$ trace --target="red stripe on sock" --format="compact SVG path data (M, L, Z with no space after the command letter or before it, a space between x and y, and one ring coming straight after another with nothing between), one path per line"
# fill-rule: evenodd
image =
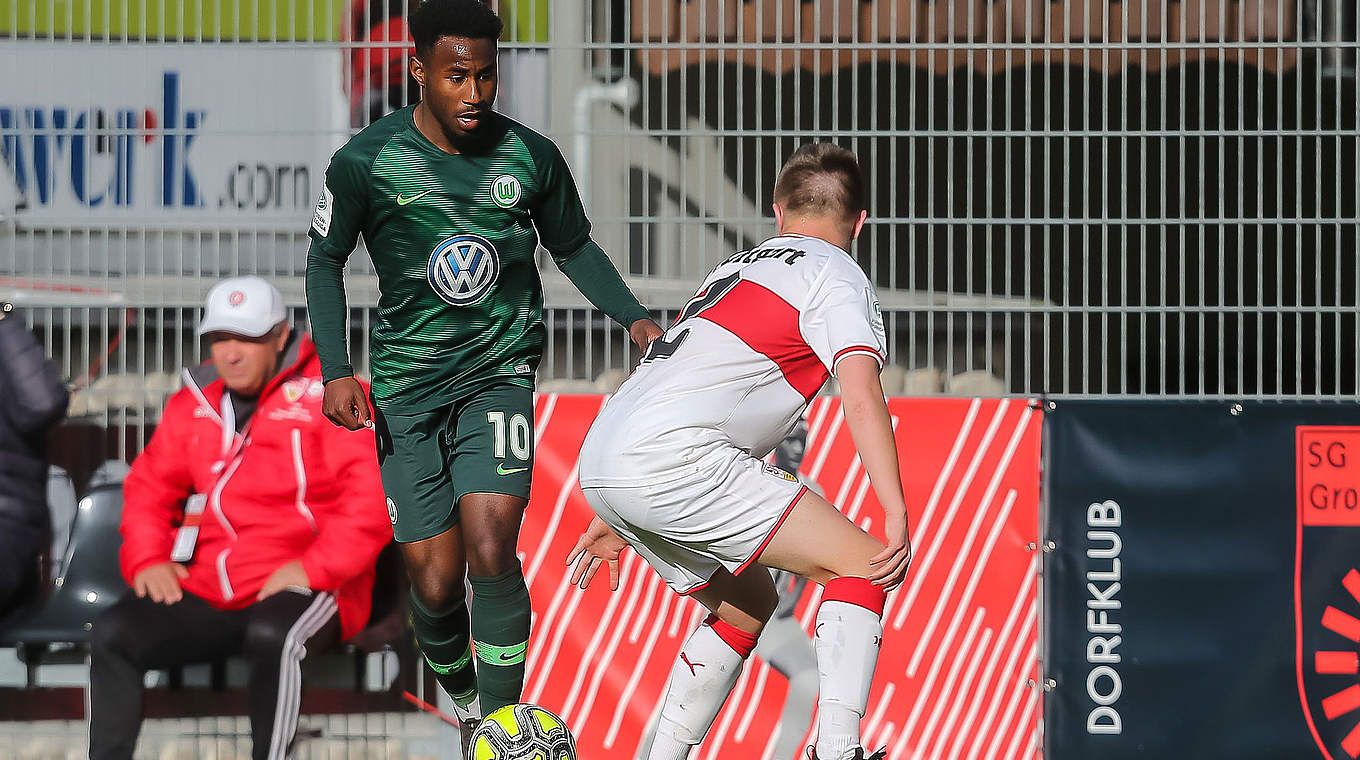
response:
M825 587L823 601L839 601L863 607L880 616L883 612L886 599L886 592L865 578L853 577L839 577L829 581Z
M756 645L757 636L743 631L719 619L711 614L705 619L704 624L710 626L717 635L744 659L749 658Z

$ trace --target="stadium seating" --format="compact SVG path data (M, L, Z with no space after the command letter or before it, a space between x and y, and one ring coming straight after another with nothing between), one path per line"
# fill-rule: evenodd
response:
M988 396L1004 395L1005 387L996 387L1001 381L985 371L966 372L947 379L944 371L931 367L909 369L889 363L883 368L880 379L884 392L888 397L937 395L946 391L947 384L951 387L950 393L959 395L970 389L980 391L975 395ZM583 380L544 380L539 383L539 391L562 393L613 393L628 376L628 371L616 368L601 371L589 386ZM839 387L833 378L821 391L819 395L830 396L839 395Z
M92 415L98 413L96 404L94 402L93 394L88 390L75 390L71 394L67 412L67 418L77 418Z
M69 473L63 468L56 466L50 466L48 471L47 500L52 526L52 537L51 556L59 558L65 557L71 534L71 529L78 511L78 501L76 489Z
M538 381L537 390L542 393L577 394L592 394L598 392L595 384L592 380L580 379L557 378Z
M1292 0L1243 0L1238 6L1238 18L1242 24L1243 40L1269 42L1294 39L1297 35L1295 13Z
M939 369L931 367L909 370L902 379L902 396L921 396L938 394L944 391L945 374Z
M149 407L156 408L162 407L168 397L179 390L183 383L182 377L179 373L161 372L149 372L145 377L144 386L146 394L146 402Z
M903 391L903 383L906 374L906 370L899 366L890 364L884 367L880 375L880 379L885 395L890 397L902 395Z
M122 481L101 478L66 520L54 510L54 533L69 532L69 538L54 543L66 547L55 568L55 578L36 600L0 622L0 647L13 647L26 667L26 687L37 687L37 671L40 664L83 662L93 618L128 591L117 564L121 539L118 531L122 504ZM406 578L397 544L389 543L377 560L371 617L367 626L332 655L323 667L334 670L334 655L344 656L351 663L353 690L362 691L367 680L368 654L395 650L402 670L417 670L418 660L411 645L406 606ZM225 685L225 664L213 663L211 679L218 689ZM184 682L181 668L170 671L168 682L173 688ZM69 486L69 479L60 468L53 468L51 476Z
M602 393L611 394L615 392L622 383L629 376L629 371L619 368L611 368L602 371L595 378L594 385L597 392Z
M419 667L408 622L408 581L398 545L393 541L385 547L377 559L369 623L357 635L342 644L342 651L351 657L353 668L353 687L355 691L363 691L367 677L368 654L393 650L398 653L401 668L415 669Z
M67 549L58 566L48 595L38 608L0 623L0 646L15 648L27 666L27 686L36 686L36 667L64 644L63 654L76 653L83 659L83 645L88 642L92 621L97 614L115 602L127 589L120 575L118 557L121 540L118 530L122 504L121 486L108 485L93 489L80 503L72 524Z
M181 375L175 373L151 371L144 374L133 372L107 375L96 380L87 388L77 390L72 394L68 409L68 417L74 418L101 415L126 410L135 414L150 413L153 417L162 409L167 399L183 385Z
M972 370L951 376L946 382L944 390L948 395L972 398L1005 396L1007 389L1005 382L985 370Z
M640 51L639 63L654 75L702 61L729 61L747 64L777 75L797 67L820 75L846 66L877 61L905 63L943 75L962 65L988 74L1029 63L1069 63L1111 72L1135 64L1150 70L1206 58L1241 59L1276 71L1293 67L1298 61L1297 50L1258 51L1236 46L1212 47L1212 42L1283 42L1296 37L1298 9L1294 0L1010 0L901 0L894 2L838 2L810 3L788 0L765 2L723 3L716 0L631 0L629 29L634 42L679 43L679 48ZM1140 43L1153 41L1206 43L1206 48L1151 50L1142 47L1090 49L1072 43L1117 42ZM843 43L845 48L770 48L777 43ZM1004 47L1016 42L1037 43L1041 46L1025 50ZM903 47L853 47L853 43L894 43ZM923 46L935 43L960 43L956 48Z

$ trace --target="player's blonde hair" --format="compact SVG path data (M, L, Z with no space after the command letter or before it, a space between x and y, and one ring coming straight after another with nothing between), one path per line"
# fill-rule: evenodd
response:
M773 200L784 209L785 213L826 217L843 221L853 221L866 207L866 194L864 178L856 157L851 151L830 143L811 143L798 148L781 169L774 187Z

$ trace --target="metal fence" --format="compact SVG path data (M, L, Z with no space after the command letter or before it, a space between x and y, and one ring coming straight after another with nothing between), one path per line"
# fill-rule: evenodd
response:
M871 222L853 252L881 290L892 355L884 386L893 394L1360 399L1357 174L1356 8L1349 0L768 0L499 0L509 24L503 44L501 108L556 139L574 168L601 242L647 304L669 318L715 261L770 234L770 188L781 161L802 141L831 139L857 150L870 180ZM146 439L181 367L205 357L195 331L201 299L216 278L254 272L276 281L301 323L307 223L330 151L374 118L418 97L405 74L407 0L235 0L214 4L121 0L0 0L0 299L17 301L77 392L58 454L80 485L102 458L131 458ZM608 390L637 357L625 339L545 260L548 342L540 375L544 389ZM363 368L377 293L371 265L360 250L350 272L351 344Z
M699 234L694 218L743 244L754 239L779 161L802 140L828 137L854 147L865 161L872 191L871 224L855 252L887 296L896 361L922 382L913 390L937 390L931 368L947 379L982 370L1008 392L1062 395L1355 396L1357 368L1355 6L1349 3L1124 0L1005 0L998 2L786 3L632 2L626 10L631 44L610 47L611 62L641 83L641 102L618 137L634 127L688 159L677 187L651 174L630 189L630 253L642 271L693 277L695 268L681 255ZM724 184L749 203L728 203Z
M769 235L768 201L775 171L797 143L833 139L857 150L871 182L871 222L853 251L882 291L894 365L885 382L890 393L1045 394L1059 396L1358 397L1356 7L1340 0L915 0L838 2L691 0L500 0L506 19L501 107L555 138L574 167L600 240L647 304L670 315L714 262ZM119 0L0 0L0 279L0 297L18 301L76 388L73 418L107 430L118 457L134 450L183 365L202 359L194 309L215 278L245 271L277 281L301 321L306 224L330 151L375 117L418 97L405 73L407 0L239 0L212 6ZM549 343L540 377L548 389L608 388L635 357L627 343L545 259ZM354 349L363 367L377 288L363 251L354 256L350 281Z

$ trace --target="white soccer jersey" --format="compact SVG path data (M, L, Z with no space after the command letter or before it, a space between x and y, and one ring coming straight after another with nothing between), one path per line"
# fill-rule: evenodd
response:
M864 273L849 253L818 238L784 234L729 258L711 273L662 338L653 343L644 360L602 409L583 446L579 480L584 487L658 482L690 472L708 454L734 447L763 458L786 436L842 358L856 354L873 355L882 367L887 348L877 295Z

